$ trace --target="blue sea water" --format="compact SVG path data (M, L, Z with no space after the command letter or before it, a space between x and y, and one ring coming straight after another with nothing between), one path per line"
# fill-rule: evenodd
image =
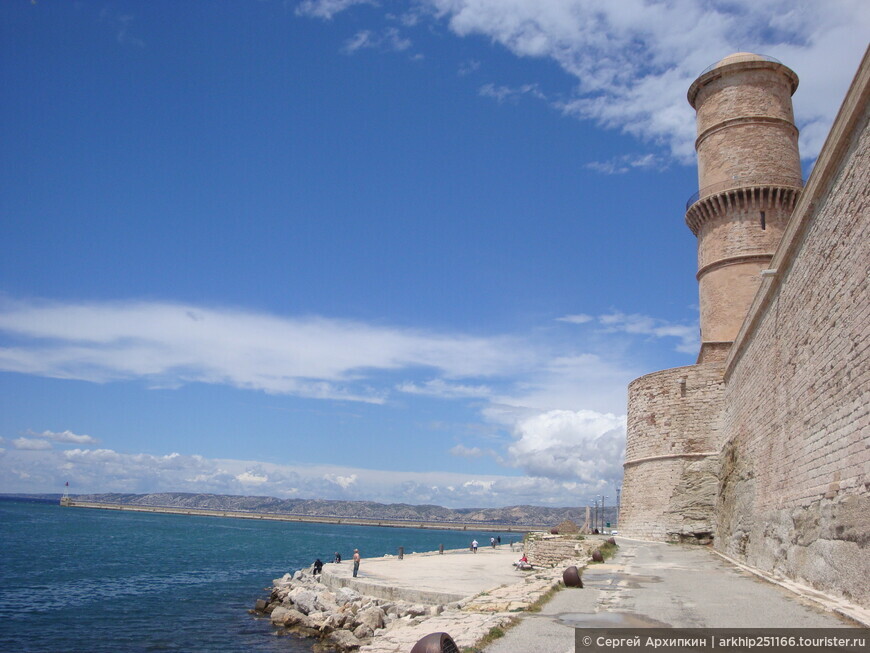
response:
M78 508L31 502L0 501L0 651L78 652L127 651L188 651L298 653L311 651L311 642L290 636L277 636L269 621L247 613L274 578L310 565L318 557L327 562L337 550L347 559L357 547L365 558L397 553L399 545L407 552L466 547L473 537L486 542L492 533L272 522L199 516L132 513Z

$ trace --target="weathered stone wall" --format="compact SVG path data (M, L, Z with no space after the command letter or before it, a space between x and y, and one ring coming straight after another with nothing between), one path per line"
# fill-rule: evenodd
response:
M723 431L728 436L722 455L721 481L717 502L717 548L758 568L797 580L866 607L870 605L870 443L870 294L870 192L870 136L868 132L868 73L866 64L849 96L770 267L778 269L776 278L765 280L727 362Z
M596 540L580 540L573 536L557 536L540 533L530 533L524 545L524 551L530 563L537 567L553 567L567 560L588 559L593 549L598 548L601 543Z
M620 533L626 536L657 540L709 535L713 530L713 510L716 492L717 474L716 454L720 446L718 425L721 417L723 393L722 366L717 364L704 364L664 370L638 378L629 385L626 459L620 510Z

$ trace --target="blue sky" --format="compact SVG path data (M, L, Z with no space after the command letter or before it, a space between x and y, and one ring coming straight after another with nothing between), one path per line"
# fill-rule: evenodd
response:
M621 478L627 382L643 373L694 362L698 344L695 240L683 221L684 200L698 188L693 156L694 118L684 94L702 69L736 50L770 54L793 68L802 80L794 99L806 168L810 169L868 41L870 6L862 2L588 2L576 0L349 0L168 2L10 0L0 5L0 167L0 491L53 492L69 480L72 491L185 491L434 503L451 506L584 505L595 494L613 496Z

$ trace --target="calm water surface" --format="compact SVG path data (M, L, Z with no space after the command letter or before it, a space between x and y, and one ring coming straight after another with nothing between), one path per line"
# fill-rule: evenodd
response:
M132 513L63 507L50 504L0 501L0 651L98 652L103 651L192 651L309 653L309 642L291 637L277 637L268 621L246 613L274 578L309 565L317 557L328 561L337 550L347 559L357 547L365 558L396 553L399 545L407 552L464 547L474 538L486 542L492 533L270 522L210 517Z

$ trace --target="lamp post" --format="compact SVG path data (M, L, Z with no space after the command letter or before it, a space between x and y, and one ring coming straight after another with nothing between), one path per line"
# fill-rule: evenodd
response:
M616 522L617 529L619 526L619 516L620 506L621 502L620 501L621 487L617 485L616 488Z
M604 494L602 504L602 531L603 533L606 526L607 520L606 518L607 516L605 508L608 496Z

